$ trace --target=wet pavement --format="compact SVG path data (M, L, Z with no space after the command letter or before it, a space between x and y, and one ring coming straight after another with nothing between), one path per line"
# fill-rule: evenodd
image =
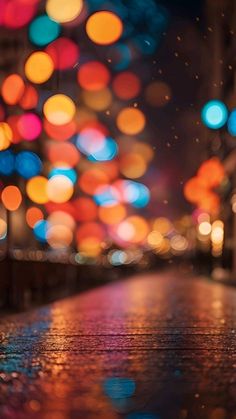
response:
M61 419L187 419L236 419L236 289L208 282L204 279L189 277L173 271L165 273L139 276L94 290L27 313L1 318L0 323L0 418Z

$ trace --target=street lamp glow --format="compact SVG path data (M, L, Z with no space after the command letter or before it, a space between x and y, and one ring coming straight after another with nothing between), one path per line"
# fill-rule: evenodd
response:
M225 124L227 120L228 116L228 112L227 108L224 103L218 100L212 100L208 102L207 102L203 108L202 111L202 120L205 125L209 128L213 129L217 129L222 128Z

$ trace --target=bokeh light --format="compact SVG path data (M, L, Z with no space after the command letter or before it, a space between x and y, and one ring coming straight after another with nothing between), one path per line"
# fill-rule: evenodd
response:
M4 80L2 84L1 91L2 96L5 102L9 105L15 105L19 102L22 97L24 93L25 88L25 84L21 76L17 74L12 74L7 77Z
M74 190L73 184L71 180L66 176L62 175L55 175L48 180L47 187L47 195L50 201L57 203L63 203L69 201L73 194Z
M6 150L10 146L13 136L13 134L9 124L8 124L4 122L0 122L0 151Z
M112 84L113 90L117 97L123 100L129 100L134 98L140 93L141 85L139 78L133 73L131 72L126 71L117 75L114 79Z
M56 22L52 20L46 15L41 15L34 19L31 23L29 27L29 38L31 42L37 46L42 47L40 46L45 46L56 39L59 36L60 32L60 25Z
M134 135L139 133L143 131L146 122L144 114L139 109L135 108L125 108L118 114L117 121L117 125L120 131L125 134L130 135Z
M82 191L90 195L93 195L98 187L104 185L106 185L109 181L108 176L102 170L96 169L90 169L83 173L80 177L78 182L80 187Z
M228 121L228 130L230 134L230 135L235 136L236 136L236 109L233 109L231 113L230 114Z
M15 157L12 151L11 150L8 150L4 151L0 151L0 174L7 176L9 176L13 174L15 167Z
M56 143L51 143L47 148L47 154L49 161L58 167L63 167L67 166L72 167L76 166L79 161L80 157L79 151L77 149L74 145L74 144L67 142L58 144Z
M24 139L28 141L32 141L39 137L41 133L42 129L42 125L41 120L36 114L32 113L25 113L19 117L17 124L17 127L20 134Z
M29 151L23 151L19 152L15 159L15 169L17 173L21 176L26 179L29 179L35 176L39 175L42 169L42 163L40 159L37 154L34 153Z
M27 223L30 228L34 228L35 224L39 221L43 220L44 216L43 213L40 208L35 207L31 207L27 209L26 214L26 221Z
M39 96L37 91L35 87L29 84L27 84L26 83L25 88L23 95L19 101L19 105L25 110L29 110L37 107Z
M228 116L228 111L226 105L222 102L218 100L211 100L205 104L202 110L202 120L205 125L209 128L213 129L217 129L222 128L225 124L227 120Z
M79 57L79 49L76 43L70 39L65 37L61 37L50 43L45 50L50 57L53 61L55 69L60 70L65 70L74 67L78 61Z
M70 97L63 94L56 94L47 99L43 107L43 111L45 116L50 123L54 125L63 125L68 124L72 120L75 115L76 110L75 105L73 101Z
M160 81L156 81L151 83L147 86L147 87L145 91L145 96L146 102L150 105L154 107L162 107L167 105L170 100L172 95L170 87L165 83Z
M122 34L123 30L123 25L121 20L118 16L113 13L109 11L98 11L89 17L86 26L86 31L89 38L95 43L101 45L109 45L114 43L119 40Z
M27 183L26 187L26 191L29 198L35 203L40 204L44 204L48 202L47 187L48 179L42 176L38 176L31 178Z
M104 88L109 84L110 80L110 75L109 71L105 65L100 62L96 61L90 61L80 66L77 77L78 77L78 82L81 87L89 91L98 91Z
M6 209L10 211L15 211L20 207L22 200L22 196L21 192L18 187L17 187L13 185L9 185L4 188L1 194L1 200Z
M82 10L83 6L83 1L81 0L47 0L46 7L46 11L49 17L53 20L62 23L64 23L72 21L78 17Z
M51 58L46 52L40 51L36 51L31 54L26 61L25 66L25 74L26 76L32 83L39 84L45 83L51 76L54 70L54 66L53 62Z

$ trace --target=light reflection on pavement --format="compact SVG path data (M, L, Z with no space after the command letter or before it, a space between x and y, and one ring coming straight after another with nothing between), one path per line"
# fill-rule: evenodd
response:
M184 276L177 272L172 271L162 274L154 274L139 276L91 291L28 313L6 317L0 320L0 418L25 419L67 419L71 418L92 419L170 419L201 418L220 419L236 417L236 383L235 379L236 357L236 290L195 278Z

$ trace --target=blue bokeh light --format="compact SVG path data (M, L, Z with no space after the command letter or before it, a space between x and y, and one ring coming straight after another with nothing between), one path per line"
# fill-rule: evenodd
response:
M53 176L62 175L66 177L71 180L72 183L75 184L77 180L77 175L75 170L71 168L63 168L57 167L59 168L54 168L50 171L49 176L49 178L52 178Z
M202 111L202 115L201 113L203 123L209 128L214 129L218 129L223 127L227 121L228 115L228 111L226 105L222 102L218 100L212 100L208 102L207 102L203 108Z
M4 151L1 151L0 154L0 174L7 176L9 176L13 174L15 167L15 157L12 151L8 150Z
M33 20L29 27L29 38L32 43L38 46L45 46L56 39L60 34L61 28L60 24L52 20L46 15L43 15L39 16Z
M42 243L46 243L47 241L47 233L49 228L49 224L48 222L44 220L39 220L35 225L33 229L34 234L37 240Z
M91 154L88 158L91 161L101 161L99 162L105 161L109 161L115 158L118 152L118 146L116 142L111 138L106 138L103 146L101 149L96 151Z
M29 179L33 177L38 175L41 172L42 168L42 164L41 160L38 156L38 155L32 152L28 151L21 151L23 152L19 152L15 159L15 169L17 173L25 179Z
M113 187L109 185L105 185L107 186L102 186L98 188L95 192L94 197L95 202L99 205L104 206L113 205L119 202L116 189Z
M228 130L230 134L230 135L235 136L236 136L236 109L233 109L229 117L228 122Z

